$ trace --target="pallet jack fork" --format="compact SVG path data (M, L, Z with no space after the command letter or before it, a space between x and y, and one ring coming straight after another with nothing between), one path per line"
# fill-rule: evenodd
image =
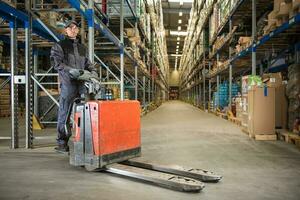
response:
M73 120L74 118L73 129L74 134L71 141L69 141L70 149L70 165L84 167L89 171L103 171L127 177L151 184L179 191L188 192L200 192L204 187L204 182L218 182L222 177L211 172L199 169L179 167L172 167L154 164L150 162L141 162L136 159L141 156L140 116L140 105L138 101L102 101L94 98L90 100L83 100L74 104L73 109ZM89 74L85 74L85 79L86 85L94 88L101 88L94 86L101 83L94 78L90 78ZM93 97L97 96L99 91L91 90L91 87L88 87L89 91Z

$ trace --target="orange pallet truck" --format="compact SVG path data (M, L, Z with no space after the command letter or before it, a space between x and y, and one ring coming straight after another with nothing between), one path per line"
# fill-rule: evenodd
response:
M103 91L99 79L87 71L84 71L84 73L77 77L77 80L84 81L89 93L79 101L75 101L73 107L73 138L69 141L70 149L70 165L84 167L89 171L104 171L128 177L159 186L179 191L190 192L200 192L204 187L204 182L217 182L222 178L221 176L205 170L181 167L171 167L154 164L151 162L141 162L134 158L141 156L141 138L140 115L140 105L138 101L114 101L101 100Z

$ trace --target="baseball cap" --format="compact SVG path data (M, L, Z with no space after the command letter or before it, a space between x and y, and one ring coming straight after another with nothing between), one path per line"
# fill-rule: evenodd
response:
M72 24L76 25L78 27L79 26L77 22L73 20L71 20L65 23L65 28L67 28Z

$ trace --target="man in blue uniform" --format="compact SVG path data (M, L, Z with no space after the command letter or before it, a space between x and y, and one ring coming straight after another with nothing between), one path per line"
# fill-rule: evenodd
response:
M55 149L56 151L64 153L69 151L68 142L71 135L67 130L68 123L68 113L71 108L73 102L75 98L79 97L86 92L86 90L82 82L72 79L72 74L70 74L70 70L79 74L84 70L88 70L97 76L97 73L94 67L89 60L87 56L88 53L86 47L80 43L77 37L79 30L77 22L71 21L65 24L65 30L67 37L63 40L55 44L52 48L50 57L52 66L57 70L59 74L60 86L61 90L59 102L58 119L57 128L58 134L57 141L58 145Z

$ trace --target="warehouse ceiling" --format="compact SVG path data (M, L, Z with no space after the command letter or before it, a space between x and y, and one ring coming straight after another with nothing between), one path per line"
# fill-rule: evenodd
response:
M180 57L175 56L176 54L181 56L184 43L185 36L173 35L178 33L183 34L187 31L188 22L191 8L194 0L162 0L163 15L164 25L166 32L167 48L169 59L170 72L172 71L179 68L180 61ZM178 45L178 54L176 51ZM176 62L176 57L177 59L177 65ZM180 38L178 42L178 37Z

